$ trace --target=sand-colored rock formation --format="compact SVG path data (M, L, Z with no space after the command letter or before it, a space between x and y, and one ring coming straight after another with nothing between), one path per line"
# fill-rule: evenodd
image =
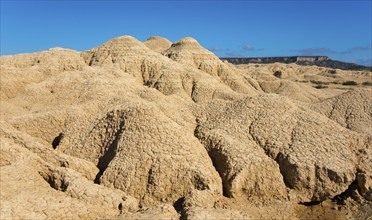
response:
M58 48L35 53L1 57L0 154L0 219L201 219L304 219L313 218L362 219L371 216L372 175L371 88L361 83L369 79L370 72L332 70L318 67L302 67L294 64L242 65L235 66L222 61L192 38L185 38L172 44L166 38L152 37L142 43L129 35L110 40L95 48L82 52ZM356 80L357 86L330 84L334 80ZM313 87L327 81L328 88Z
M170 48L163 53L164 55L177 62L189 66L191 66L204 72L208 73L213 76L227 85L233 90L237 92L242 93L253 95L256 94L257 86L257 82L256 82L248 76L240 74L236 69L221 61L218 57L208 50L204 48L194 39L190 37L186 37L172 44Z
M147 47L156 52L161 53L165 51L169 48L171 47L172 43L168 39L157 36L154 36L149 38L143 42Z
M223 181L228 181L227 186L232 186L228 190L227 194L235 193L234 187L238 186L241 191L245 191L251 197L256 194L261 198L267 197L272 198L285 196L284 183L289 189L293 189L293 194L300 202L319 201L331 198L345 191L355 178L356 168L356 158L350 149L352 133L340 127L335 123L309 110L301 108L293 104L289 99L266 95L252 98L246 98L224 105L220 103L213 104L210 108L215 110L206 117L206 121L197 129L197 134L207 146L213 159L219 160L217 168L220 172ZM271 188L273 183L277 186L275 190ZM241 178L245 179L246 186L242 182ZM230 115L225 118L220 114ZM260 181L260 186L255 184ZM339 136L333 136L336 132Z
M160 200L174 202L194 188L214 191L220 195L222 187L221 181L206 151L191 132L186 133L183 128L164 114L152 103L131 103L109 112L102 118L100 118L85 130L82 126L81 128L84 138L62 143L60 149L65 153L92 161L97 165L100 171L97 175L97 181L104 185L120 189L140 199L144 205L153 204ZM65 139L74 138L73 134L69 135L67 130Z
M364 133L368 134L372 134L372 126L370 122L372 121L372 107L370 103L372 103L372 92L369 90L354 90L342 94L312 105L312 109L320 113L325 115L334 121L347 128L355 131Z

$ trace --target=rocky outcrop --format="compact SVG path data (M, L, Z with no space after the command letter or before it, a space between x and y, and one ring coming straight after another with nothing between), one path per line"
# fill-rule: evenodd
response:
M109 186L120 189L139 199L143 205L147 205L162 201L174 202L185 195L193 189L206 189L221 193L222 188L220 179L205 149L191 133L185 133L181 126L168 118L157 108L153 104L139 103L133 103L107 113L104 117L99 119L86 129L80 127L83 131L83 140L78 137L74 141L75 135L66 130L66 137L60 147L62 152L94 162L101 171L97 174L97 182Z
M183 62L177 63L146 47L143 43L129 36L123 36L109 41L100 46L89 51L82 52L82 55L90 66L99 66L105 68L112 65L116 65L120 70L134 77L139 82L148 87L155 88L166 95L175 94L188 97L196 102L211 99L212 96L219 97L231 96L232 94L226 86L218 82L219 81L206 73L191 67Z
M355 131L364 133L372 135L372 129L371 125L372 117L372 108L370 104L372 101L372 93L370 90L366 90L358 89L342 94L312 105L311 108L335 121L344 127Z
M1 145L0 174L1 174L0 183L2 189L0 194L1 204L0 214L2 219L26 218L43 219L49 219L53 218L64 219L89 218L115 216L122 212L135 211L138 205L137 201L120 190L106 188L95 184L90 180L92 171L96 169L95 165L81 159L75 158L52 151L41 145L39 149L37 141L25 135L14 132L17 134L11 134L6 130L2 130L0 136Z
M170 48L172 44L168 39L156 36L153 36L144 41L144 43L147 47L156 52L161 53L165 51L169 48Z
M180 40L172 44L170 48L163 53L164 55L177 62L186 65L191 66L209 74L230 87L233 90L237 92L251 95L255 95L258 87L257 82L249 77L240 74L235 68L230 66L223 62L215 55L208 50L204 48L193 38L188 37Z
M272 80L268 81L259 81L259 84L262 90L267 93L273 93L288 97L294 100L295 100L308 103L313 103L318 102L325 99L325 95L320 92L316 89L310 86L305 85L305 86L298 85L297 83L287 80Z
M209 107L214 110L198 128L197 133L202 142L206 144L210 154L216 154L215 158L221 158L218 164L226 164L218 170L228 191L228 195L234 196L234 186L231 182L238 181L238 188L242 192L240 196L246 194L250 197L257 193L259 197L270 197L286 195L282 188L284 184L294 192L292 200L297 200L302 202L321 201L330 198L345 191L354 180L356 175L356 158L351 148L350 138L353 134L341 128L335 123L308 110L299 108L287 99L274 96L262 96L253 98L247 98L225 105L217 103ZM248 175L240 171L248 168L252 169ZM230 115L222 118L221 114ZM336 132L339 136L333 136ZM258 181L261 185L255 185ZM252 179L252 175L257 177ZM251 186L248 181L252 181ZM278 187L273 188L273 184Z
M317 73L317 77L337 79L350 74L360 81L369 76L367 72L333 72L323 68L279 64L236 67L220 60L192 38L186 38L172 44L162 38L151 38L143 43L130 36L123 36L109 41L88 51L80 52L63 49L56 49L30 54L1 57L0 160L0 215L2 219L30 218L39 219L198 219L347 218L350 213L357 218L365 218L370 215L371 185L371 137L368 127L370 120L370 88L345 93L345 89L335 90L320 90L296 80L310 79L309 73ZM275 71L282 71L280 77L274 75Z
M30 68L41 69L45 72L52 73L50 72L63 71L80 70L86 65L81 57L79 52L73 50L61 48L51 48L50 50L28 54L22 54L15 56L1 56L1 65L8 66L16 68Z

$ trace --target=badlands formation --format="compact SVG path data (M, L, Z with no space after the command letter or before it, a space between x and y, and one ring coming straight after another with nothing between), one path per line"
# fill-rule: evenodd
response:
M185 38L173 43L164 38L152 37L142 43L129 35L110 40L95 48L82 52L59 48L35 53L1 57L0 195L0 219L368 219L372 214L372 149L372 107L371 72L334 70L320 67L291 64L259 64L233 65L222 61L192 38Z

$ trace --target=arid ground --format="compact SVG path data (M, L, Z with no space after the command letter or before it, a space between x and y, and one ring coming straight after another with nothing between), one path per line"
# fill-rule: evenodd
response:
M152 37L142 42L128 35L110 40L94 49L81 52L60 48L28 54L1 57L0 190L0 219L370 219L372 215L372 71L350 71L292 64L255 64L235 65L222 61L192 38L185 38L173 43L162 37Z

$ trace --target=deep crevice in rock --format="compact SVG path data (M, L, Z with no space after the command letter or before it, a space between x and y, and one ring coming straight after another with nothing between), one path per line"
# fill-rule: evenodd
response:
M345 201L347 198L351 198L356 201L360 200L359 199L358 190L358 185L357 180L354 180L348 187L345 191L340 194L333 197L332 200L333 201L337 203L339 205L344 205L346 204Z
M294 188L295 182L294 178L297 176L296 171L292 168L290 163L285 159L287 157L282 153L278 153L274 161L278 164L280 173L282 175L283 181L286 187L292 189Z
M39 172L39 173L42 177L53 189L64 192L66 191L69 185L69 184L63 177L59 176L52 175L54 174L52 173L47 173Z
M215 148L206 146L203 140L201 139L203 139L202 135L198 132L199 125L197 125L194 131L194 135L204 147L206 150L212 162L212 164L219 175L221 179L223 196L227 197L231 197L229 195L227 184L223 175L226 171L226 167L225 166L227 162L227 158L220 152ZM211 145L211 143L210 143L206 145Z
M95 178L94 183L100 184L100 179L103 174L107 168L109 164L114 158L116 155L117 151L118 143L124 130L124 127L125 123L123 119L120 123L119 128L116 132L115 135L114 141L108 146L106 151L99 159L97 166L99 170Z
M180 220L185 220L187 219L186 212L184 209L184 203L185 199L186 198L182 197L180 198L173 203L173 206L175 209L180 215Z
M272 160L279 166L279 170L282 177L284 183L287 188L291 188L292 189L294 187L292 183L287 179L287 173L289 172L288 167L288 166L282 164L281 159L281 158L285 156L281 153L278 154L273 158L269 149L265 148L260 142L256 136L252 133L254 121L249 126L249 135L250 135L252 139L259 147L263 149L265 154L268 158Z
M202 191L203 190L208 190L210 189L208 185L205 181L204 178L198 175L194 177L194 184L195 188Z
M197 86L195 82L193 82L190 96L194 103L195 102L196 103L197 102L196 95L197 95L196 92L196 88Z
M208 152L208 154L212 161L212 163L219 175L222 181L222 187L223 196L227 197L231 197L228 188L225 178L224 179L223 175L226 171L224 166L227 162L227 158L224 157L217 149L213 149L211 148Z
M298 203L301 205L308 206L315 206L320 204L322 202L320 201L311 201L309 202L302 202Z
M60 134L59 132L59 135L55 137L53 141L52 140L52 145L53 149L56 149L62 140L64 136L65 135L61 132Z

